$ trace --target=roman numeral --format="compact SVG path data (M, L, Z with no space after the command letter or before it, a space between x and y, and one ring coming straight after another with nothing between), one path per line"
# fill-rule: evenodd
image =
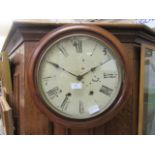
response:
M105 46L103 49L104 56L105 55L107 55L108 50Z
M44 77L41 79L46 80L56 78L56 75L52 76Z
M58 87L54 87L54 88L48 91L47 92L48 96L53 97L51 98L58 97L58 93L59 89Z
M68 55L67 51L66 50L62 44L58 44L60 45L57 45L57 47L66 58Z
M54 78L54 76L50 76L46 77L43 77L42 79L45 85L46 85L47 87L48 83L49 80ZM56 76L55 75L55 77L56 77Z
M66 110L69 102L68 99L68 97L66 96L62 103L60 107L62 110L62 111Z
M82 102L80 100L79 102L79 113L82 113L80 114L84 113L84 106Z
M119 74L113 73L104 73L103 76L105 78L117 78L115 77Z
M97 47L97 45L96 43L93 49L91 54L89 55L92 56L93 55Z
M51 76L42 78L44 80L46 80L52 78Z
M104 47L102 51L103 51L104 55L107 55L108 53L108 48L106 47Z
M105 94L109 96L110 96L113 91L114 90L106 86L102 85L101 89L99 90L100 92Z
M82 53L82 40L78 39L74 40L73 41L73 45L75 48L77 53Z

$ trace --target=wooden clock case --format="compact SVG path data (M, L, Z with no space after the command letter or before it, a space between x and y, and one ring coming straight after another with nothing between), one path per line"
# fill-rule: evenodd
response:
M113 117L117 113L124 103L125 98L127 98L130 91L129 84L130 67L126 54L125 50L116 38L106 31L102 29L95 26L85 25L66 25L54 30L49 33L44 37L41 40L35 51L34 51L29 63L30 67L27 70L28 84L30 92L31 93L33 98L39 109L45 113L52 122L59 123L65 126L66 127L71 128L71 127L84 129L91 128L102 125L103 124ZM103 113L96 117L88 119L81 120L73 119L66 118L60 115L59 115L53 111L48 107L46 105L41 97L41 95L39 91L38 90L36 79L37 79L37 64L39 63L39 59L41 58L44 53L46 48L52 44L56 40L54 39L58 40L63 37L76 35L74 34L79 35L88 35L92 36L97 37L104 43L102 44L109 44L114 50L118 52L117 54L121 57L122 61L121 67L124 69L123 75L123 80L121 89L117 97L114 101L114 104Z
M124 61L125 67L128 71L126 75L127 75L127 86L131 86L124 92L123 100L120 96L121 105L115 109L114 107L111 112L106 114L105 117L100 117L96 118L94 122L87 120L82 122L83 124L89 122L88 124L81 126L80 122L72 120L63 120L60 116L52 115L49 110L43 106L37 101L35 96L33 97L31 93L33 90L33 95L35 94L34 89L29 85L34 85L30 79L32 77L33 63L32 59L35 60L35 56L34 51L39 47L41 42L46 40L49 37L45 37L50 32L66 24L42 23L33 23L15 22L12 27L10 32L4 45L3 50L8 52L11 65L13 88L13 94L14 95L10 96L11 100L10 106L12 106L15 125L15 134L83 134L137 134L138 128L138 119L139 93L140 59L141 46L143 43L154 44L155 42L154 40L155 36L154 32L150 29L144 26L140 25L122 25L108 24L94 23L104 31L115 36L121 43L123 48L125 49L121 49L125 62ZM89 28L89 24L84 24L87 25ZM37 102L37 107L35 102ZM71 24L72 26L75 24Z

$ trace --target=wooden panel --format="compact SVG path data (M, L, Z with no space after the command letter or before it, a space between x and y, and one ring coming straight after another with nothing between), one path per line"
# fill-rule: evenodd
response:
M132 117L131 119L132 115L132 111L131 109L132 103L129 101L125 106L119 113L116 117L107 123L105 125L105 134L108 135L128 135L132 134Z
M19 124L20 126L19 121L19 94L20 96L19 92L20 94L19 85L19 74L15 74L13 77L13 84L14 82L13 91L13 105L12 105L14 120L15 125L16 129L15 127L15 133L19 133Z
M25 77L24 78L25 87L24 85L25 93L25 103L24 107L25 117L25 129L24 134L45 134L52 134L51 124L46 116L41 112L40 111L36 106L34 102L32 97L31 97L29 92L28 85L26 77ZM25 76L26 76L26 72L28 67L29 67L29 60L33 51L36 46L37 42L27 42L24 44L25 48L25 67L24 65Z
M93 135L94 133L94 128L90 128L92 129L70 129L69 134L72 135Z
M53 128L53 134L56 135L93 135L94 133L94 129L93 128L91 129L81 129L71 128L67 128L57 123L54 123Z
M103 126L96 127L94 130L94 134L97 135L104 135L105 133L105 125L101 125Z
M59 124L55 123L53 127L53 134L56 135L66 135L68 133L68 129L67 129L63 126Z
M126 47L128 51L129 55L130 58L132 62L131 65L132 69L131 71L131 75L130 75L132 79L132 92L131 96L132 96L130 99L131 109L132 113L131 114L131 123L132 123L130 127L131 129L131 134L137 134L138 128L138 110L139 96L138 98L139 94L139 82L140 74L139 76L140 70L140 56L141 48L140 44L138 47L136 44L131 44L131 43L129 44L125 44Z
M13 107L15 115L14 115L16 123L16 134L34 134L32 135L39 134L51 134L51 127L48 120L36 107L32 101L33 100L29 95L29 90L28 90L26 81L25 76L26 67L28 67L28 63L25 63L25 44L22 44L10 57L11 62L13 70L13 78L14 76L13 85L13 99L14 97ZM28 44L29 48L26 49L31 52L33 52L29 49L31 49L31 45L29 46ZM30 52L27 52L26 57L27 55Z

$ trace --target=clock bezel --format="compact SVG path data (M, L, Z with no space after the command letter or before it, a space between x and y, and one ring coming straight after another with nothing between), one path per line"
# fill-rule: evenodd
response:
M66 113L66 114L62 112L54 106L53 105L48 99L45 94L41 85L39 84L40 78L38 78L39 73L39 68L41 63L44 58L44 57L48 51L51 47L56 45L59 41L74 37L86 37L91 38L95 40L99 43L103 43L103 40L98 40L100 39L95 37L97 36L91 35L91 36L87 34L81 34L77 33L79 34L73 34L67 35L63 37L62 37L54 42L48 46L48 48L43 51L40 57L36 66L37 66L36 73L35 72L36 76L34 76L38 79L36 79L37 86L40 91L39 93L40 95L49 107L54 111L60 115L64 115L62 116L72 119L77 119L82 120L90 119L99 115L105 111L112 105L114 100L115 100L115 95L110 98L112 99L110 99L108 104L108 101L106 105L103 109L101 108L99 113L95 113L90 115L86 117L86 116L82 118L74 116L72 116ZM118 82L118 87L115 92L116 96L117 96L120 90L122 84L123 72L121 70L122 65L120 61L120 58L115 53L113 48L109 47L109 46L105 41L104 44L110 51L109 53L111 54L113 58L117 57L116 65L118 68L118 73L120 73L120 77L119 80L122 80Z
M74 126L75 127L84 128L93 127L101 125L111 119L118 113L125 103L126 99L129 96L130 92L130 88L129 90L130 85L130 81L129 77L130 71L130 64L127 59L125 50L123 46L115 36L114 36L109 32L99 27L92 25L67 25L58 28L53 31L52 31L45 36L40 42L34 52L31 58L29 63L30 65L27 72L28 72L27 76L29 85L30 87L30 93L34 99L35 104L39 107L38 108L46 114L50 120L61 124L68 127ZM36 80L37 78L36 72L39 61L40 60L43 53L49 46L57 40L63 37L70 35L75 35L75 34L79 35L80 34L92 35L100 39L98 40L103 40L104 44L106 42L115 52L116 50L122 62L124 69L124 73L121 87L119 92L117 96L114 100L110 107L105 111L98 115L94 117L83 119L78 119L70 118L63 116L56 112L47 105L41 96L39 91L38 88Z

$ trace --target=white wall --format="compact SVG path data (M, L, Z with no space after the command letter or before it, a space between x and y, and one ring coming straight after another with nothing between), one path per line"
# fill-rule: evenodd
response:
M12 24L13 20L0 20L0 52L1 50L1 49L4 43L6 37Z

